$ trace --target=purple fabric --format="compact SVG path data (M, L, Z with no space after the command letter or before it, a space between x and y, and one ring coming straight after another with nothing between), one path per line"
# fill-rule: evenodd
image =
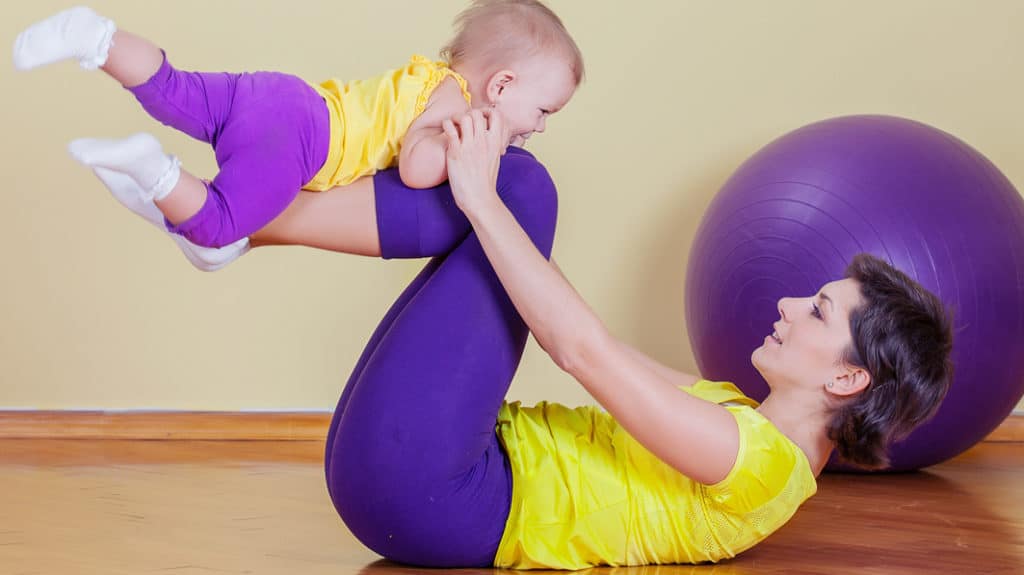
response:
M384 258L433 258L394 303L370 339L341 396L328 434L325 462L328 489L335 507L351 531L369 548L391 560L423 566L464 567L492 565L505 525L511 498L511 477L508 459L495 433L496 417L523 352L528 331L492 269L475 234L454 203L448 185L426 190L406 189L394 169L378 173L374 180L379 231ZM498 183L499 194L542 253L549 257L555 229L557 199L554 186L543 166L523 150L513 149L503 158Z
M202 246L220 247L246 237L263 227L287 207L302 187L311 181L326 160L329 146L329 114L323 98L304 81L294 76L270 72L236 74L184 72L174 69L165 58L159 70L146 83L129 89L148 113L160 122L213 145L220 171L207 186L207 199L198 213L176 226L168 225L168 230Z

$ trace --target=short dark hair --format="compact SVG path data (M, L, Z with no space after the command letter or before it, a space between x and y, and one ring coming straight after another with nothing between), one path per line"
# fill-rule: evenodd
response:
M841 359L848 364L865 369L872 377L870 385L858 395L836 402L828 428L828 437L835 442L838 454L843 461L868 469L877 469L889 466L887 448L892 441L901 439L936 413L951 384L953 369L951 354L953 342L951 315L939 298L889 263L868 254L859 254L853 258L845 274L859 283L862 304L850 313L851 344Z

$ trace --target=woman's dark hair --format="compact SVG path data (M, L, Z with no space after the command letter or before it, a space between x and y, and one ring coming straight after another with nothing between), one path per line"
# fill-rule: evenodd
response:
M863 468L876 469L889 466L887 447L891 442L902 438L936 413L951 384L953 370L951 357L953 335L950 315L939 299L905 274L879 258L866 254L859 254L853 258L845 274L859 283L863 304L850 312L851 345L840 359L850 365L863 368L871 375L872 381L865 391L836 403L828 428L828 437L836 443L838 454L843 460Z

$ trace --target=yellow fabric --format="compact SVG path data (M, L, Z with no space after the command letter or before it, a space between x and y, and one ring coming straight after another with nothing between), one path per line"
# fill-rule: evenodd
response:
M611 416L593 407L572 408L546 403L522 408L518 402L504 404L499 414L498 431L511 460L514 492L508 521L494 562L497 567L525 569L539 568L578 569L599 565L626 565L712 562L732 557L758 543L784 524L804 501L816 492L816 481L804 453L754 408L758 405L730 383L702 381L682 391L726 406L739 424L740 445L736 463L726 479L715 485L704 485L687 478L659 460L623 430Z
M335 78L313 86L324 99L330 113L330 143L327 161L312 180L303 188L312 191L323 191L335 186L344 185L392 165L398 156L403 138L414 119L423 112L431 94L445 78L452 77L457 81L467 102L471 100L466 81L442 62L433 61L415 54L405 66L366 80L358 80L343 84Z

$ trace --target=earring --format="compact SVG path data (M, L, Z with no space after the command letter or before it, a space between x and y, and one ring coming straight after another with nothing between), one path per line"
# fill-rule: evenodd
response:
M826 387L830 389L834 387L834 382L830 381L828 383L827 381Z

